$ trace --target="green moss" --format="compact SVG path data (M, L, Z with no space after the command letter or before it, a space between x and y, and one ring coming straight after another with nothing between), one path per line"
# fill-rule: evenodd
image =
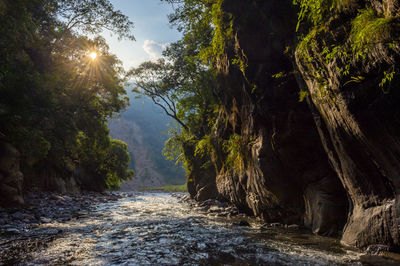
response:
M308 21L312 23L312 25L316 26L321 24L326 21L327 21L327 17L332 17L336 13L340 11L346 10L352 7L358 0L293 0L293 4L300 6L300 11L298 15L298 22L296 30L298 31L300 26L302 22Z
M352 27L350 35L351 46L354 56L358 59L365 59L367 56L376 45L379 44L389 43L392 38L391 36L392 22L392 18L379 17L372 8L367 8L360 11L359 15L352 21Z
M305 98L309 96L309 92L307 91L301 90L299 93L299 102L303 102Z

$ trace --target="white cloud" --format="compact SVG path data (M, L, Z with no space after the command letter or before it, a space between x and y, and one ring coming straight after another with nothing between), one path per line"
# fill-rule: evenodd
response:
M152 40L145 40L143 46L142 46L144 50L148 55L149 56L151 61L155 61L158 59L162 57L162 51L166 49L169 44L167 43L158 43Z

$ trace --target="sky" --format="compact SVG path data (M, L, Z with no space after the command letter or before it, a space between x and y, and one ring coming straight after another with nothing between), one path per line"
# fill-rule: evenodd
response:
M117 55L122 62L126 70L137 66L144 61L155 60L159 58L163 49L170 43L174 42L180 39L181 35L177 30L170 27L168 20L167 15L173 12L172 6L159 0L110 0L116 10L120 10L123 14L127 15L134 24L133 33L137 41L118 40L117 36L112 36L107 32L102 34L105 38L110 47L111 52Z

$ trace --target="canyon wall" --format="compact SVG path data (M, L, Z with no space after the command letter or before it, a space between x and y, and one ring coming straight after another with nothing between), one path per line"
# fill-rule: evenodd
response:
M201 189L207 185L210 192L217 188L218 195L212 195L234 204L244 212L263 218L266 222L302 223L316 234L327 235L342 235L342 244L364 248L372 244L385 244L395 247L399 246L399 219L400 145L400 124L399 85L392 82L390 89L381 88L382 78L390 66L396 72L398 64L398 1L350 1L348 6L325 18L326 22L319 30L309 27L301 33L296 30L299 9L289 1L266 1L238 0L224 2L222 9L232 17L233 38L226 43L224 56L217 61L220 74L216 94L222 107L212 134L213 152L211 158L215 172L205 177L203 173L191 173L198 186L189 191L195 197ZM390 18L394 20L393 29L392 43L388 49L384 43L375 45L370 52L357 62L355 55L347 68L340 57L344 54L329 52L332 58L327 62L327 48L331 49L338 44L348 45L349 53L354 50L348 38L356 19L363 11L373 13L380 19ZM222 144L225 140L235 146L235 156L225 150ZM241 68L231 62L238 58L243 62ZM306 43L297 41L299 35L303 36ZM346 74L341 68L348 69L351 74Z

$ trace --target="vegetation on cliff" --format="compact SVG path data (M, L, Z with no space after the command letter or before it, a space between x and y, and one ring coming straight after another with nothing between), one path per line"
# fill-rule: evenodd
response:
M338 79L343 79L344 84L359 83L365 79L368 72L380 65L377 77L379 86L386 94L390 90L392 81L399 75L399 66L394 57L399 51L399 17L394 14L389 0L376 8L366 1L349 0L345 1L309 0L294 1L300 8L297 29L302 34L297 48L298 55L311 64L317 62L321 56L327 65L331 63L336 65L335 73ZM326 86L321 75L317 73L311 73L322 82L320 96L323 96L323 91ZM316 51L322 46L324 50L320 53ZM331 35L333 31L339 32L337 36ZM319 66L322 71L323 66Z
M183 32L184 38L167 49L164 61L146 63L130 72L137 80L137 89L159 103L179 125L171 131L171 137L166 144L166 156L183 162L187 172L189 194L199 200L218 197L231 202L243 211L262 217L266 220L303 223L315 233L329 235L342 234L342 243L360 247L381 243L399 246L398 219L398 173L399 169L398 152L398 87L395 81L399 73L399 1L317 0L274 1L165 0L176 5L176 12L170 16L171 22Z
M170 15L170 23L176 26L183 34L183 39L170 45L163 54L165 58L155 62L147 62L130 71L129 75L135 79L136 91L149 97L177 122L176 126L169 131L170 139L166 141L164 153L167 158L183 164L187 172L189 186L195 186L195 180L191 177L194 172L209 170L214 171L211 159L214 150L212 136L212 130L217 122L218 114L224 109L216 93L217 89L220 69L224 64L235 64L239 70L244 71L246 64L242 56L236 56L228 63L226 56L226 43L233 41L234 37L232 29L232 16L222 11L223 1L172 1L166 0L170 3L178 3L175 13ZM229 167L242 168L240 161L241 159L237 144L238 134L231 137L227 136L223 150L226 154Z

